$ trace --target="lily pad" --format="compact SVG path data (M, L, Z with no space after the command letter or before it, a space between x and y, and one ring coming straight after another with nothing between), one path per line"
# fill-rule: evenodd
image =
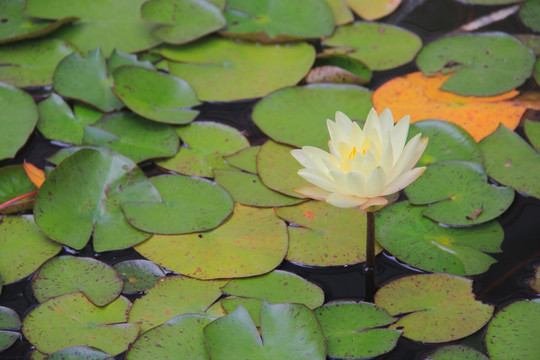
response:
M423 211L424 215L437 222L453 226L479 224L494 219L508 209L514 198L514 192L511 188L493 185L487 182L488 178L480 164L457 161L453 162L437 163L430 165L424 174L404 190L406 194L412 204L416 205L431 204Z
M126 356L126 360L146 360L150 359L169 360L185 359L196 360L210 360L203 333L203 328L212 321L212 318L198 314L187 314L177 316L157 327L150 330L137 339L137 340L130 348Z
M519 16L522 22L528 27L537 32L540 32L540 27L539 23L540 15L540 5L537 0L528 0L523 2L519 12Z
M57 39L46 39L38 41L31 41L7 45L2 46L2 50L0 54L0 81L18 87L43 86L52 85L54 71L57 65L62 59L76 50L74 46L65 41Z
M347 0L348 6L357 14L362 18L366 20L376 20L386 16L390 14L401 4L402 0Z
M449 91L462 95L489 96L503 93L519 86L525 82L531 75L535 57L531 49L524 45L517 39L505 33L474 33L443 38L427 44L418 55L416 63L425 75L431 76L439 72L447 73L451 72L455 73L441 86L441 90Z
M326 338L328 348L327 353L331 358L348 359L373 358L388 352L396 346L398 338L402 335L400 331L380 328L394 322L396 319L391 316L382 308L377 308L374 304L361 302L345 301L337 301L323 305L314 311L322 327Z
M162 324L178 315L190 313L204 313L209 306L223 294L219 287L224 285L225 281L206 281L180 276L171 276L161 280L142 297L135 300L129 314L129 322L141 322L141 331L143 332Z
M305 305L297 304L280 304L274 305L263 303L261 311L261 338L253 321L246 310L241 306L234 312L211 323L203 329L211 359L222 360L236 360L242 358L264 360L284 359L307 360L322 360L326 359L324 335L315 316Z
M334 29L334 17L330 7L325 0L298 0L294 1L284 0L262 0L258 1L244 0L228 0L225 15L228 25L219 33L225 36L267 43L273 43L304 39L314 39L331 35Z
M163 47L159 53L169 59L169 69L171 74L187 81L194 89L199 99L206 101L228 101L262 97L278 89L295 85L307 74L315 58L315 51L312 46L302 42L284 45L260 45L213 37L208 37L196 42L185 45L173 47Z
M126 350L130 343L135 340L139 332L140 324L136 323L126 323L127 313L131 303L125 297L120 297L104 307L98 307L92 303L81 293L72 293L53 298L32 309L23 320L23 333L27 340L41 352L49 354L67 347L82 345L91 346L102 350L112 355L116 355Z
M531 289L538 294L540 294L540 265L537 265L535 269L535 273L533 277L528 280L528 284Z
M122 66L130 65L137 66L151 70L155 69L151 61L143 60L141 55L141 60L139 60L135 54L128 54L121 52L115 49L107 60L107 75L111 78L113 71Z
M539 83L540 85L540 60L538 59L537 59L534 66L533 71L533 77L538 85Z
M31 215L0 217L0 275L4 284L8 284L24 278L32 273L42 264L57 254L61 249L61 245L51 240L37 228Z
M489 360L485 355L478 351L466 346L460 345L449 345L439 348L433 352L428 355L425 360Z
M351 119L364 121L372 105L370 91L362 87L351 85L315 84L302 87L289 88L277 91L261 100L254 108L252 116L254 122L263 132L275 141L299 147L309 145L326 149L329 137L326 125L326 119L333 119L337 110L341 111L347 114Z
M336 26L342 25L350 23L354 21L354 16L352 12L347 5L345 0L326 0L332 11L334 17L334 21Z
M17 330L20 328L21 322L18 314L12 309L6 307L0 306L0 352L12 346L21 336L19 332L10 330Z
M45 360L77 360L81 359L88 360L114 360L114 357L107 353L95 348L87 346L74 346L59 350L48 356L47 356Z
M135 227L144 231L162 234L176 234L189 233L213 229L222 223L233 211L233 201L229 193L219 186L206 180L178 175L164 175L151 178L150 182L160 193L163 202L158 203L151 201L129 201L122 204L122 208L129 223Z
M106 61L101 51L99 49L89 52L87 56L81 58L76 52L66 57L60 62L56 68L53 79L54 83L54 90L63 96L70 98L79 100L91 105L105 112L108 112L123 107L123 103L115 97L111 89L112 81L107 75Z
M0 122L2 125L2 130L0 133L0 160L8 158L13 158L17 152L26 142L33 130L37 122L38 118L37 108L31 96L22 90L7 84L0 83L0 107L2 110L0 113Z
M11 165L0 168L0 182L2 185L0 188L0 205L12 199L36 190L36 186L31 182L22 165ZM0 208L0 214L7 214L32 209L34 203L33 198L30 200L26 198L4 207Z
M413 33L398 27L386 24L371 22L356 22L356 23L340 27L336 30L334 34L323 41L323 45L334 47L325 53L346 53L351 57L360 60L372 70L379 71L391 69L412 61L422 46L422 42L419 36Z
M119 296L122 290L123 283L120 277L112 267L102 262L92 258L76 257L67 255L54 258L45 263L34 276L32 279L32 288L35 298L42 303L56 296L74 292L82 292L90 301L99 306L103 306L111 302Z
M46 234L57 241L76 249L83 249L92 234L94 249L98 252L127 248L148 238L150 235L134 228L126 221L119 205L123 201L160 201L159 193L152 185L133 161L108 149L89 149L83 149L68 157L53 170L44 182L36 199L34 212L37 224Z
M154 286L158 281L166 276L166 275L162 268L150 261L144 260L125 260L114 265L114 269L116 270L123 281L123 286L122 293L134 293L148 290Z
M402 261L417 268L433 272L441 272L459 275L473 275L485 272L496 260L484 252L501 252L500 247L504 237L503 228L495 221L469 228L452 228L441 226L422 215L425 206L413 206L406 202L400 202L382 210L377 216L376 229L376 239L385 249Z
M107 115L91 126L85 126L82 140L83 144L97 147L102 146L110 148L129 158L138 163L149 159L165 157L170 157L176 154L179 148L179 139L176 133L170 126L145 119L135 114L124 112L120 112Z
M389 328L402 330L404 336L412 340L432 343L447 342L462 338L474 333L481 328L488 322L492 315L494 307L475 300L472 290L472 280L452 275L442 274L421 274L398 278L384 285L375 295L375 304L386 309L391 316L405 314Z
M486 347L491 360L497 360L508 359L535 360L540 352L540 345L538 342L538 337L540 333L540 325L537 320L540 315L540 303L538 299L530 301L530 300L517 301L508 305L499 311L493 318L487 328L485 339Z
M503 126L500 126L494 133L483 140L480 145L487 173L497 182L511 187L528 195L540 197L540 155L518 135Z
M225 161L229 164L236 168L253 174L257 174L257 169L256 158L258 151L259 153L260 146L250 146L235 153L230 155L224 156Z
M237 204L231 217L218 228L206 232L181 235L155 235L147 241L136 246L135 250L148 259L178 273L202 279L245 277L267 273L277 267L282 261L287 251L288 242L285 223L276 217L272 209L258 208L253 208Z
M232 167L225 162L223 157L237 152L249 146L249 142L245 136L238 130L227 125L207 121L209 122L196 122L186 126L176 128L177 132L184 144L176 155L172 158L156 162L159 166L182 174L203 177L213 177L213 169L226 169Z
M114 83L113 92L133 111L142 116L155 121L173 124L185 124L190 122L196 117L199 112L195 110L191 110L190 107L200 104L193 90L189 84L183 80L173 76L138 66L122 66L113 72Z
M209 1L203 0L151 0L145 2L141 8L141 14L143 19L163 25L153 30L152 34L165 42L175 44L183 44L195 40L220 29L225 26L226 22L225 18L218 7Z
M334 55L322 55L317 57L314 67L306 77L306 81L308 84L313 83L338 83L363 85L368 83L372 76L372 72L365 64L358 60L343 54L338 54Z

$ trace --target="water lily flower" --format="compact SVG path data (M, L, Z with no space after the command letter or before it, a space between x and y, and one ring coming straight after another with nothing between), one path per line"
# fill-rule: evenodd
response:
M396 193L414 181L425 171L426 167L414 167L423 153L428 143L428 137L421 138L420 133L406 143L411 117L405 116L394 126L393 116L390 110L386 109L378 116L376 110L371 108L363 129L342 112L336 112L335 121L327 120L327 126L330 134L329 147L330 153L315 147L307 146L291 151L292 156L306 168L298 171L300 176L315 186L300 188L295 191L308 197L327 202L335 206L344 208L359 207L365 210L377 208L386 205L388 201L385 197Z

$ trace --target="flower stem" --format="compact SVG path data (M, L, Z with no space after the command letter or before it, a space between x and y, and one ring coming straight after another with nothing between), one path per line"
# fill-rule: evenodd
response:
M38 190L36 190L29 193L22 195L0 204L0 209L4 208L11 204L23 199L29 197L38 193Z
M366 301L373 302L374 298L375 288L375 225L375 212L367 211L367 230L366 253Z

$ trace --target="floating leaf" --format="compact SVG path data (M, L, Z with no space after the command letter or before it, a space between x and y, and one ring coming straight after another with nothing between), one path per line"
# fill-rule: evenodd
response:
M533 71L533 77L538 85L539 83L540 85L540 60L538 59L537 59L534 66Z
M353 119L360 119L364 121L371 107L371 92L364 88L358 86L348 85L317 84L301 87L289 88L277 91L258 102L253 111L252 118L256 125L267 135L275 141L293 145L299 147L309 145L326 149L329 137L326 123L326 119L333 119L336 111L342 111Z
M302 42L284 45L260 45L213 37L208 37L197 42L175 47L163 47L159 53L170 60L169 65L170 73L187 81L194 89L199 99L206 101L226 101L262 97L278 89L295 85L306 75L314 61L315 51L312 46Z
M337 26L346 24L350 23L354 21L354 15L346 4L346 0L326 0L330 7L333 13L334 21Z
M485 355L469 347L461 345L448 345L442 347L431 353L426 357L426 360L489 360Z
M536 56L540 55L540 37L539 35L531 34L514 34L514 36L518 39L525 45L532 49Z
M247 207L242 205L236 205L233 214L226 222L216 229L206 232L181 235L155 235L147 241L136 246L135 250L148 259L176 272L197 278L206 279L244 277L262 274L270 271L281 263L287 251L288 239L284 222L277 218L272 209L256 208Z
M499 128L492 134L484 139L480 144L486 170L490 177L499 183L504 184L528 195L540 197L540 155L532 148L518 135L503 126L499 126Z
M80 150L66 159L51 172L42 186L36 200L34 212L38 226L50 237L75 249L83 249L92 234L94 249L98 252L127 248L148 238L151 235L133 228L126 220L119 206L121 202L132 201L160 201L159 194L132 160L107 149L89 149Z
M390 327L402 331L404 336L412 340L433 343L453 341L467 336L477 331L489 321L493 312L493 306L484 304L476 300L472 291L472 280L452 275L442 274L420 274L399 278L384 285L375 295L375 302L377 306L382 307L391 315L406 314Z
M362 18L366 20L376 20L386 16L390 14L401 4L401 0L346 0L348 6L357 14Z
M12 330L17 330L20 328L21 322L18 314L12 309L6 307L0 306L0 352L1 352L10 347L21 337L20 333L15 331L9 331Z
M253 174L257 174L256 156L259 151L260 146L250 146L235 153L230 155L224 156L225 161L229 164L239 169Z
M10 200L32 192L36 190L36 186L29 179L22 165L11 165L0 168L0 182L2 185L0 188L0 204L4 204ZM34 201L33 198L25 198L8 205L0 205L0 214L7 214L32 209Z
M529 279L528 282L528 284L532 290L536 292L538 295L540 292L540 265L538 266L536 266L535 271L534 277Z
M416 63L425 75L430 76L440 72L453 74L441 85L441 90L450 91L462 95L487 96L497 95L516 88L525 82L531 75L535 57L532 50L522 44L519 40L505 33L477 33L471 34L458 35L442 38L426 45L418 55Z
M537 0L525 0L522 5L519 12L519 16L522 22L528 27L537 32L540 32L540 27L539 23L540 15L540 5Z
M161 267L147 260L127 260L118 263L113 266L123 280L123 286L122 293L134 293L148 290L154 286L158 281L166 276L165 273Z
M77 360L81 359L88 360L114 360L114 357L105 352L98 349L86 346L74 346L59 350L50 355L46 357L46 360Z
M313 83L334 83L355 84L362 85L367 83L371 80L372 72L366 65L360 61L343 54L337 54L335 55L324 55L318 56L315 62L315 66L306 77L306 81L308 84Z
M114 50L110 56L107 61L107 75L112 78L113 71L122 66L131 66L129 65L137 66L151 70L155 70L152 62L146 60L142 60L142 55L140 61L137 57L137 55L124 53Z

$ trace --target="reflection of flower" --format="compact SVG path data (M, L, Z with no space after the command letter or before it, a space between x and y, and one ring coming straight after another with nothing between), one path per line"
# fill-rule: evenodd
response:
M330 154L316 147L305 146L290 153L306 168L299 170L298 174L309 182L315 185L295 190L308 197L326 201L335 206L346 208L358 206L363 209L373 206L383 206L388 202L384 196L394 194L414 181L425 171L425 167L414 168L428 144L428 137L421 138L419 133L406 144L410 120L410 116L405 116L394 126L393 116L389 109L385 109L380 116L372 108L362 130L356 122L352 122L343 112L336 112L336 121L326 120L330 135L329 146Z

